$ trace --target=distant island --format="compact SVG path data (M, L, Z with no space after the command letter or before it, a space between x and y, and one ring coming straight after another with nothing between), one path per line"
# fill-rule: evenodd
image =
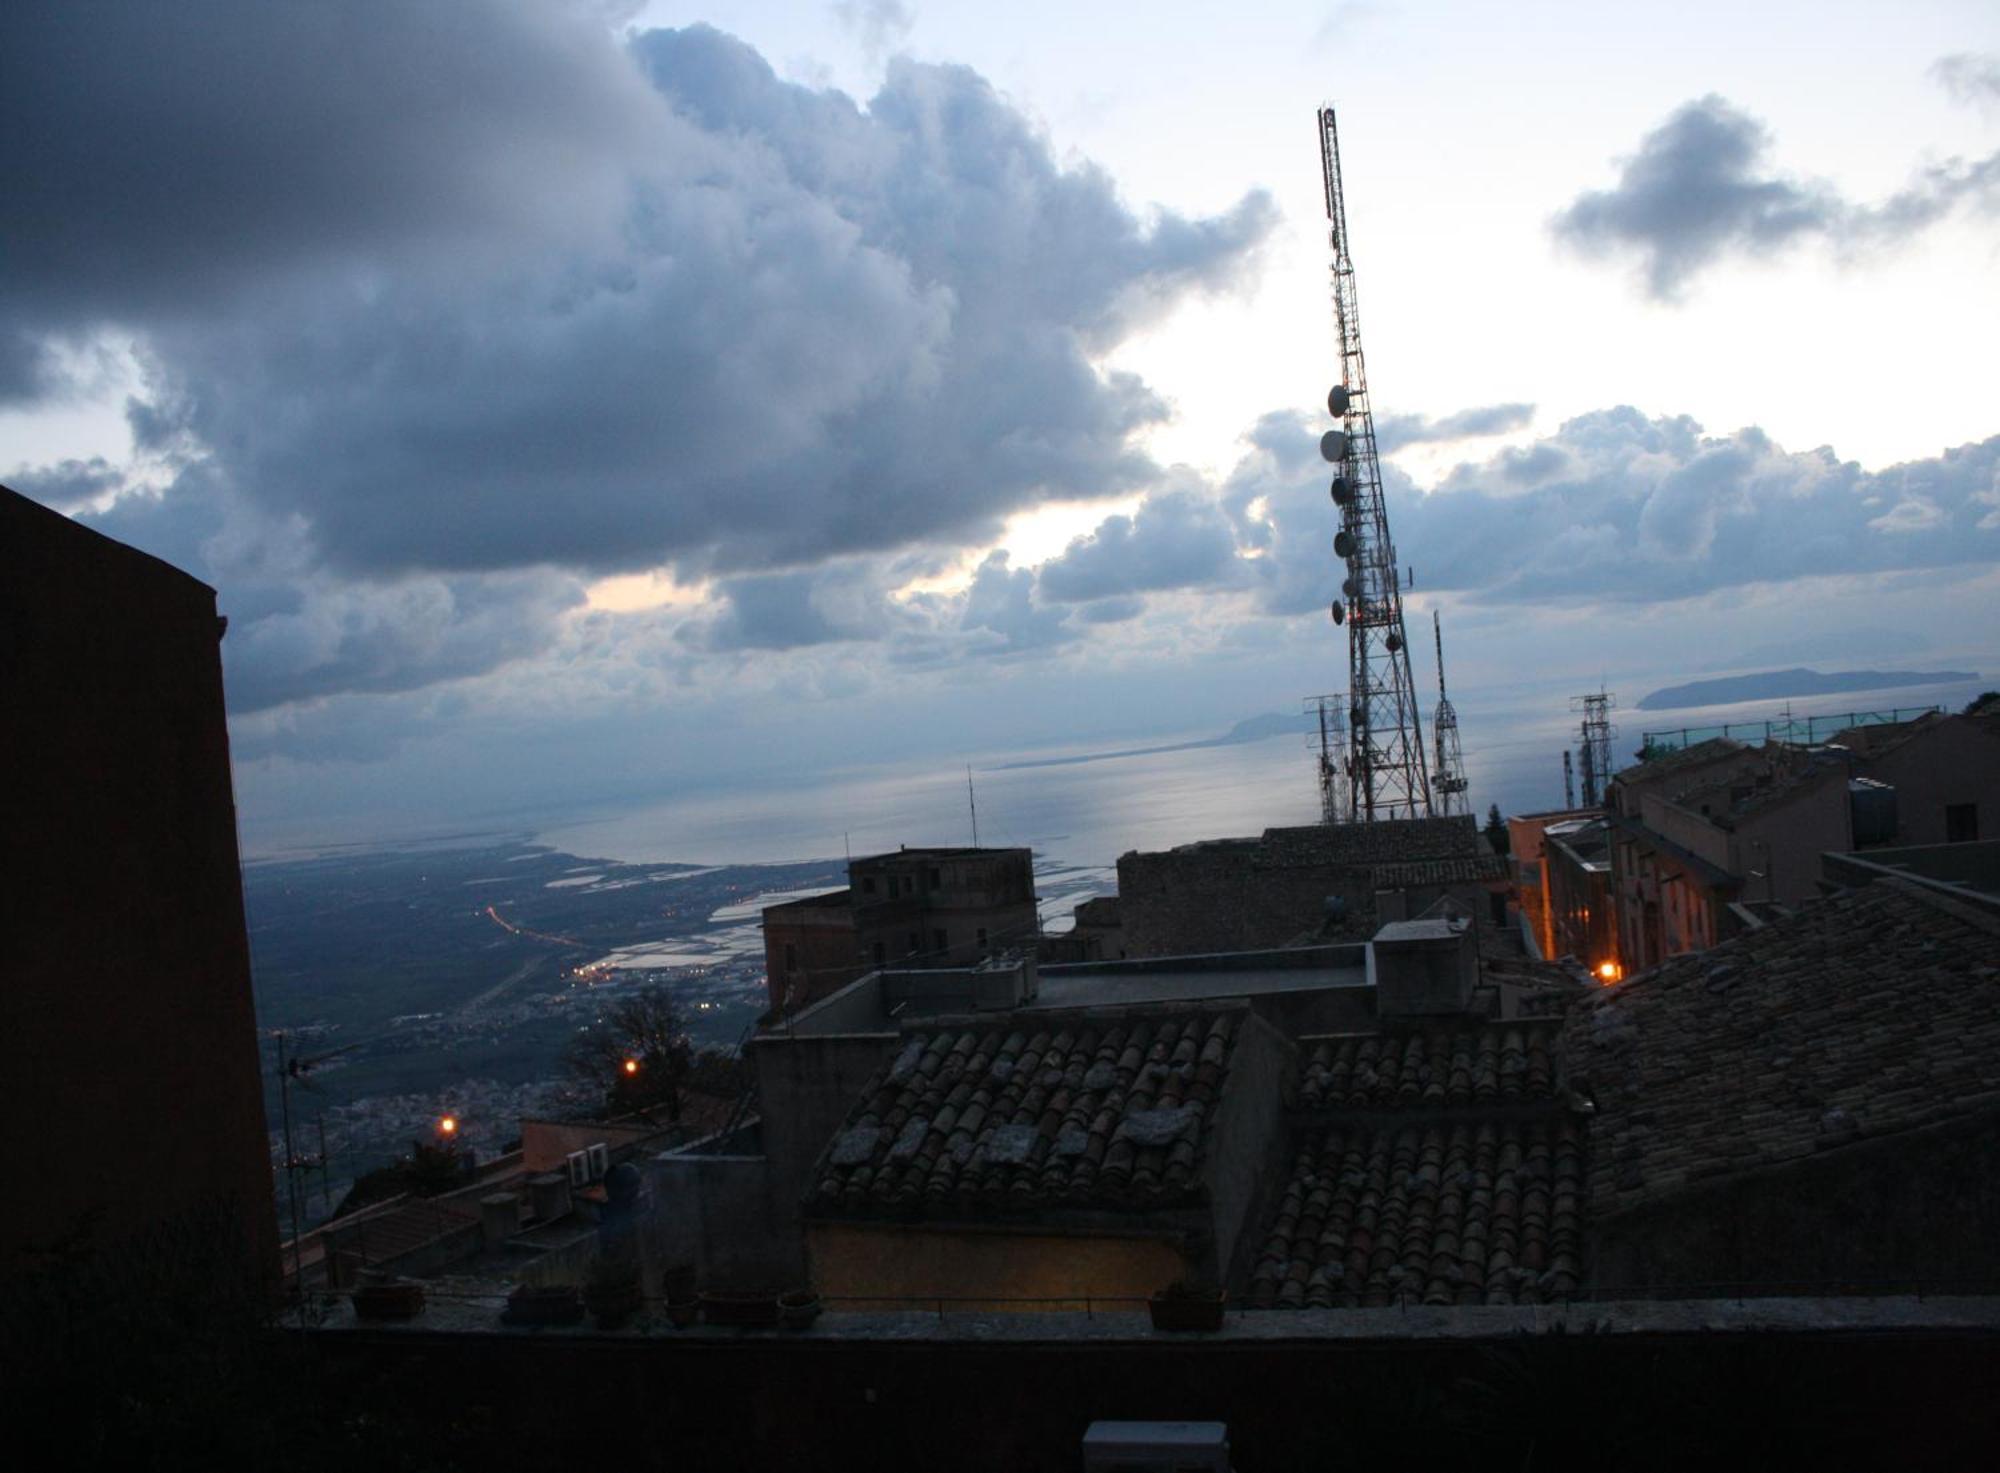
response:
M1718 705L1744 701L1820 695L1923 684L1974 681L1980 678L1976 672L1948 671L1886 671L1864 670L1825 673L1803 667L1699 681L1653 691L1636 703L1639 710L1657 710Z
M1310 729L1312 718L1303 714L1266 713L1236 723L1228 732L1212 737L1177 743L1053 758L1033 759L997 764L989 770L1006 771L1062 766L1252 743L1283 735L1302 734Z

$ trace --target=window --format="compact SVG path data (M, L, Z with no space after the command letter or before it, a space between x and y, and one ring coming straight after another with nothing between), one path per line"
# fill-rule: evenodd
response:
M933 949L941 953L947 951L949 947L947 932L942 929L935 929L933 933Z
M872 877L864 877L861 882L861 887L864 894L874 894L876 887L874 878Z
M917 954L920 948L920 937L918 933L913 932L908 934L908 954L913 955Z
M927 885L930 890L935 891L941 888L941 870L936 867L930 867L927 872Z
M1944 811L1947 843L1975 842L1978 838L1978 820L1977 803L1946 805Z

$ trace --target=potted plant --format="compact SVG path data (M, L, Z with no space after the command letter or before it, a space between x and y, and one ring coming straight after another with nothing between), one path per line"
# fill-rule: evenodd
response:
M643 1288L638 1266L613 1259L599 1259L593 1266L590 1279L584 1291L584 1303L601 1329L619 1328L640 1310L644 1301Z
M818 1318L822 1307L820 1299L816 1292L808 1288L792 1291L781 1296L779 1300L780 1321L786 1329L803 1329L808 1327Z
M537 1285L521 1284L510 1293L503 1319L510 1324L543 1326L577 1324L584 1318L585 1308L577 1287L572 1284Z
M697 1301L697 1282L695 1265L682 1263L662 1268L660 1275L661 1291L664 1298L670 1303L677 1301L692 1302Z
M1174 1332L1218 1331L1222 1326L1225 1302L1223 1290L1180 1279L1153 1294L1148 1303L1154 1330Z

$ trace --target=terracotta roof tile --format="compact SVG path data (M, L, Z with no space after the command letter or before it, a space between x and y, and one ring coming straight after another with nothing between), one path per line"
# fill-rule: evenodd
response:
M2000 922L1969 905L1897 880L1885 880L1807 908L1702 954L1681 958L1598 994L1570 1012L1562 1044L1569 1073L1595 1100L1592 1212L1620 1211L1670 1195L1689 1184L1995 1108L2000 1101Z
M1409 1302L1429 1304L1538 1304L1568 1298L1580 1287L1584 1254L1584 1154L1581 1132L1566 1118L1501 1122L1414 1123L1382 1129L1330 1127L1300 1149L1251 1273L1248 1297L1256 1307L1357 1307Z
M1148 1008L1119 1014L1058 1014L945 1027L911 1034L898 1054L870 1083L817 1162L806 1204L808 1212L867 1215L976 1208L1155 1207L1197 1200L1203 1190L1198 1171L1210 1119L1223 1090L1233 1045L1247 1008Z
M1556 1026L1528 1023L1515 1026L1439 1026L1411 1032L1346 1035L1301 1039L1302 1068L1301 1101L1308 1110L1461 1107L1493 1102L1550 1102L1557 1097Z

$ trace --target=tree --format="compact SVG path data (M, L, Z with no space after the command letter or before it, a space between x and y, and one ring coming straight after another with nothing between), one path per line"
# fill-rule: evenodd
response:
M1985 714L1990 711L2000 710L2000 692L1986 691L1968 703L1961 714L1969 716L1974 715Z
M570 1072L602 1090L607 1108L614 1114L661 1107L676 1124L681 1114L684 1089L694 1061L694 1050L675 1001L665 987L655 986L613 1003L600 1018L576 1037L564 1057Z
M1497 855L1508 855L1511 851L1511 841L1509 831L1499 809L1495 802L1489 808L1489 814L1483 830L1488 843Z

